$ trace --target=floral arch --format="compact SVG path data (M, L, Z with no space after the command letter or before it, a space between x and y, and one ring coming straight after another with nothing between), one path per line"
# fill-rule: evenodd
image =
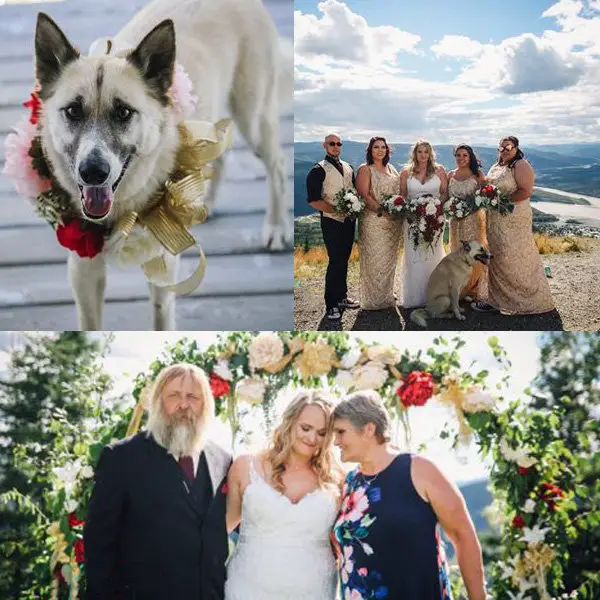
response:
M271 427L272 405L277 392L289 385L316 387L326 383L341 390L378 389L395 420L403 425L407 439L410 435L409 414L430 402L440 402L451 407L456 417L456 425L439 431L442 438L453 438L454 445L471 438L483 456L492 458L491 487L494 498L494 510L501 537L501 560L489 567L488 580L492 598L547 600L555 598L594 598L596 589L592 581L577 590L564 590L561 576L569 558L565 544L577 531L572 516L577 495L585 492L576 488L575 460L560 436L561 412L533 411L518 401L500 403L502 384L492 393L488 388L488 371L475 372L461 363L460 348L466 344L461 338L437 338L425 354L382 344L353 343L347 333L259 333L241 332L222 335L217 343L202 351L194 341L183 339L170 347L143 372L135 378L133 394L137 404L96 429L93 436L81 433L69 449L57 459L55 484L48 492L53 500L54 513L39 523L48 537L50 568L53 575L51 597L73 600L85 594L85 571L83 527L93 483L93 472L104 445L138 431L143 417L143 402L149 385L163 367L176 362L191 362L206 370L214 394L216 415L230 424L233 437L240 433L243 416L250 411L262 411L267 427ZM507 385L512 365L495 337L487 340Z

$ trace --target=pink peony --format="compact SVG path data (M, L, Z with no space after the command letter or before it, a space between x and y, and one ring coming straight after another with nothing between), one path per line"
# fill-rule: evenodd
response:
M29 122L29 118L25 117L14 126L15 133L8 134L5 143L5 165L2 172L12 180L18 194L28 197L34 198L41 193L49 190L51 186L51 180L41 178L37 171L32 166L32 160L29 154L32 142L37 134L37 126Z
M175 108L182 118L190 117L193 114L198 98L192 94L193 86L190 78L181 64L175 63L173 83L169 90L169 94L173 102Z

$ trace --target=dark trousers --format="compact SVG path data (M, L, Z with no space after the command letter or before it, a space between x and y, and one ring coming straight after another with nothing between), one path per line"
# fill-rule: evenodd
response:
M321 226L324 243L328 253L329 261L326 275L325 288L325 301L327 310L337 307L338 303L347 296L347 280L348 261L352 250L356 221L347 219L344 223L327 217L321 216Z

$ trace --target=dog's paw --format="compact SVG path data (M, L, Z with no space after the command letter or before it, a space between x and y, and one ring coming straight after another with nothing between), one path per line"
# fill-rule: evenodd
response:
M287 223L272 225L268 223L265 223L263 229L263 244L266 249L272 251L280 251L285 250L286 246L290 245L292 240L290 227Z
M466 313L466 309L465 308L461 306L460 308L459 306L459 311L461 314L465 314Z
M465 321L466 320L466 316L462 314L458 314L460 315L457 315L457 319L461 321Z

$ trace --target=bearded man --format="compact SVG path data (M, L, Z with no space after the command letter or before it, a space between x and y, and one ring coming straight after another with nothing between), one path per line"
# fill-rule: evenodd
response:
M225 480L231 461L230 454L206 438L206 431L214 412L214 401L205 372L193 365L177 364L165 368L156 379L148 399L149 416L146 431L104 448L96 472L95 486L89 504L84 532L85 566L88 600L222 600L224 595L225 565L228 549L225 515Z

